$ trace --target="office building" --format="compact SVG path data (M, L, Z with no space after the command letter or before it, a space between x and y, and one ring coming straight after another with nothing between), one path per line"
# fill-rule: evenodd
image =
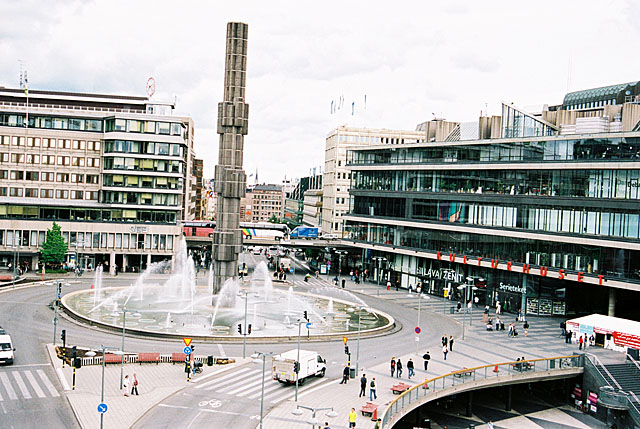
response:
M501 116L481 117L477 123L448 123L448 133L425 135L426 142L389 146L380 144L350 149L347 168L351 175L351 210L344 218L347 239L362 250L361 263L373 276L405 287L421 284L427 292L464 301L476 295L482 304L495 305L500 302L503 310L538 315L559 315L596 312L639 319L635 304L640 296L640 85L636 82L568 93L561 105L545 106L541 112L531 113L503 103ZM443 126L431 121L417 127L425 132Z
M284 195L282 186L270 184L256 185L246 192L246 212L245 219L249 222L264 222L269 221L273 216L277 219L282 219L284 215Z
M173 103L161 103L142 97L30 90L26 95L24 90L0 88L0 264L6 265L19 253L20 265L33 269L39 268L39 249L54 221L60 225L69 249L67 264L93 268L100 264L131 270L141 270L151 262L170 258L181 235L178 223L187 218L192 203L189 192L191 180L193 143L193 123L190 118L175 116Z

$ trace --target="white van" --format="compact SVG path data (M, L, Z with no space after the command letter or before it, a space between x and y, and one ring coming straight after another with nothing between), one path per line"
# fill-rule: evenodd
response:
M12 344L11 337L8 335L0 335L0 364L12 364L14 359L14 353L15 349Z

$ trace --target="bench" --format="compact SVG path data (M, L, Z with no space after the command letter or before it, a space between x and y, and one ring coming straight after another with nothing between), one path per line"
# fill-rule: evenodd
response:
M171 356L171 360L172 364L179 363L184 363L186 360L186 354L185 354L181 352L176 352L178 353L172 353Z
M454 377L460 378L464 377L471 376L473 375L473 371L470 370L466 371L464 371L468 369L465 367L464 366L463 370L454 374Z
M378 406L378 405L375 404L370 402L367 402L360 410L363 416L373 416L373 413L377 410Z
M392 386L390 390L394 393L392 394L399 394L404 392L410 389L413 386L403 383L399 383L399 384Z
M121 363L122 361L122 356L116 355L112 353L106 353L104 356L104 362L105 364L112 363Z
M515 371L525 371L532 370L534 369L534 365L532 363L528 362L523 362L521 363L515 363L511 364L512 369Z
M159 364L160 360L160 353L155 352L157 353L140 353L139 352L137 361L141 364L144 363L154 363Z

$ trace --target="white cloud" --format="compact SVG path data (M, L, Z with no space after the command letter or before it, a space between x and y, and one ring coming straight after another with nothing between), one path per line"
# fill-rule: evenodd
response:
M308 175L309 168L323 164L325 137L330 130L343 123L374 128L413 129L416 124L430 118L432 112L453 120L472 121L487 102L490 113L498 113L500 100L526 105L560 102L567 89L568 65L572 64L569 90L637 80L640 61L630 50L640 40L640 31L633 21L640 12L637 2L559 1L543 0L535 3L458 1L440 2L334 1L316 2L284 1L193 2L151 1L47 1L0 2L0 16L6 17L0 27L0 85L17 87L19 58L29 70L31 88L143 95L146 79L153 74L157 81L158 97L172 99L177 96L178 110L193 117L196 125L196 151L205 161L205 173L211 176L217 157L216 113L222 94L226 22L235 20L249 23L247 101L250 105L249 134L246 138L245 168L252 173L258 167L261 180L277 182L284 176ZM330 103L344 95L344 108L331 116ZM351 101L355 101L356 114L351 116Z

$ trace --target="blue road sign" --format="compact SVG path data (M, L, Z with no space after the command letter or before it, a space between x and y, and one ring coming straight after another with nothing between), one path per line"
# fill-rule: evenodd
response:
M108 404L102 403L100 404L99 404L97 408L98 412L102 414L106 413L108 408L107 405Z
M185 350L183 350L186 355L190 355L192 351L191 347L188 346L183 349Z
M306 328L309 329L310 329L311 325L311 323L309 322L307 323L306 324Z

